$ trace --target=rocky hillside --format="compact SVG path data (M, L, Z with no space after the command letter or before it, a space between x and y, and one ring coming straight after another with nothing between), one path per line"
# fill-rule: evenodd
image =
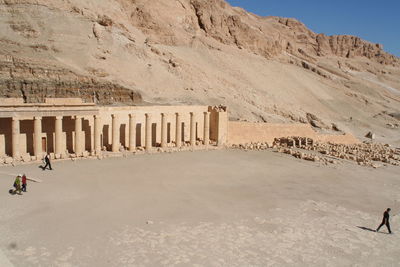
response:
M10 97L21 96L28 102L40 101L45 97L81 96L89 101L95 97L102 104L116 103L137 104L146 102L164 104L224 104L229 106L231 119L274 122L304 121L322 130L349 131L361 137L368 131L375 131L378 139L400 143L398 117L390 115L400 113L400 62L398 58L385 52L381 45L368 42L354 36L329 36L312 32L302 23L294 19L275 17L260 17L230 5L221 0L0 0L0 95Z

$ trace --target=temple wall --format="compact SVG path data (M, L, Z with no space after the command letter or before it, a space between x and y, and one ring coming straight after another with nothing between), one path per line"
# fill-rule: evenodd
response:
M316 140L323 143L332 143L349 145L350 144L356 144L361 142L356 138L356 137L351 134L345 133L347 134L341 135L318 135Z
M241 144L259 142L266 142L271 146L275 138L295 136L305 137L314 139L316 141L337 143L344 144L350 144L359 143L359 140L350 134L342 135L325 135L316 133L309 124L301 124L297 123L293 124L258 123L240 122L229 121L228 126L228 144Z
M11 156L17 158L41 157L46 152L58 157L63 155L74 154L81 156L83 152L94 153L101 150L117 152L121 148L132 151L137 147L145 148L160 147L162 142L162 117L166 118L164 132L166 137L164 147L181 147L181 145L209 145L209 140L213 141L213 145L222 145L226 143L227 135L227 113L208 106L126 106L122 107L112 106L105 107L85 104L76 99L54 99L38 104L17 104L10 106L0 102L0 157ZM130 146L130 133L131 121L136 132L133 137L137 145ZM176 144L177 118L180 122L180 143ZM208 124L208 133L205 142L205 120ZM146 124L150 134L146 144ZM78 128L80 132L78 138L75 132ZM39 135L35 137L35 131L40 131ZM95 134L95 125L100 125L97 129ZM8 102L18 103L13 100ZM57 142L56 136L60 137ZM95 147L96 141L99 146Z
M143 146L145 142L145 114L151 114L152 130L152 142L153 146L161 143L161 115L162 113L166 114L167 124L167 137L168 143L175 141L176 135L176 113L180 113L180 119L182 126L182 141L188 142L190 137L190 113L193 112L196 125L196 140L202 140L204 129L204 112L208 112L208 106L138 106L134 107L101 107L99 114L102 120L103 126L103 146L109 147L111 145L112 129L112 115L117 115L117 119L120 126L120 144L127 147L129 140L129 114L135 114L137 138L136 142L138 146Z

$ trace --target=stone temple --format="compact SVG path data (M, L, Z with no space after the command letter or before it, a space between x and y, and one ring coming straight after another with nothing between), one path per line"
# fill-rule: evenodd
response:
M172 150L184 147L195 149L209 148L226 145L227 140L227 127L228 120L227 111L225 107L194 106L98 106L93 103L85 103L80 99L65 99L49 98L43 103L24 103L22 99L2 98L0 102L0 158L11 158L26 161L41 159L46 152L56 159L72 157L92 156L107 152L135 151Z

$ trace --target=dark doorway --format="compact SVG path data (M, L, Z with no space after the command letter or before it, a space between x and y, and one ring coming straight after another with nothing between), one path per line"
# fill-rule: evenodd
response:
M167 123L167 143L170 143L171 141L171 123Z
M46 137L46 150L42 150L45 151L48 153L54 153L54 136L55 130L54 117L43 117L42 120L42 132L45 133Z
M46 153L47 155L47 141L46 137L42 137L42 151Z
M74 137L73 137L75 129L74 119L71 119L73 118L69 116L67 117L63 117L62 124L62 131L65 132L66 138L66 145L65 149L69 152L67 153L72 153L74 152L73 141Z
M34 137L33 133L34 129L34 121L32 120L21 120L20 123L20 130L21 134L26 134L26 152L30 154L30 155L34 155Z
M155 147L157 146L157 125L156 123L152 123L152 146Z
M198 129L198 124L196 121L195 128L195 139L196 141L199 140Z
M142 124L140 123L139 122L136 126L136 145L139 147L143 146L142 145L142 130L141 132Z
M185 142L185 124L183 121L181 124L181 141L184 142Z
M103 128L102 140L103 146L105 146L107 150L110 150L109 139L109 125L104 125Z
M126 144L126 124L121 124L120 127L120 142L122 146L126 148L127 147Z
M89 123L89 120L83 119L82 128L82 129L84 133L85 146L84 146L86 151L92 151L91 142L92 141L91 136L91 127Z

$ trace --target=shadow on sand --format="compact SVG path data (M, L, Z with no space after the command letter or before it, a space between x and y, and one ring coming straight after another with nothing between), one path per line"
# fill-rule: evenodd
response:
M376 232L376 230L370 228L359 226L357 226L357 228L367 231L374 232L382 234L388 234L390 233L380 232Z

